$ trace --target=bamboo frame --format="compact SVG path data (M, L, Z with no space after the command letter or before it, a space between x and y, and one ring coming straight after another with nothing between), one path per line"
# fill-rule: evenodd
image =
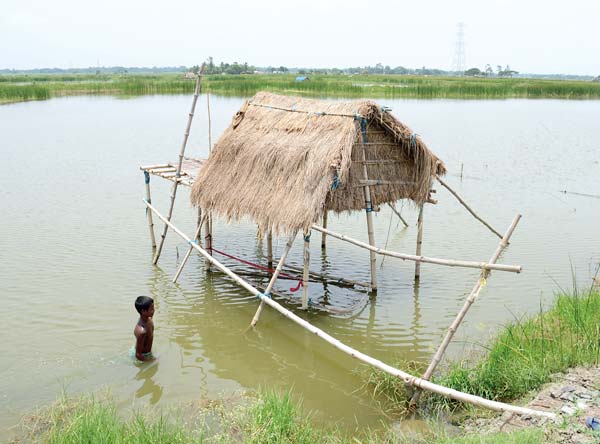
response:
M311 231L307 229L304 233L303 263L302 293L301 304L301 309L305 310L308 309L309 295L308 291L309 289L309 275L310 253L310 241Z
M476 219L489 229L489 230L502 240L503 236L484 220L474 212L474 210L466 203L462 197L447 184L438 176L436 176L438 182L448 190L473 216Z
M334 284L338 283L345 286L359 286L365 288L370 288L370 283L352 280L345 278L326 273L322 273L310 270L309 271L309 275L314 278ZM283 267L295 272L302 272L304 267L298 267L291 265L287 264Z
M261 292L227 268L200 246L193 242L164 216L159 213L151 204L145 201L147 207L152 211L177 234L185 240L212 264L230 277L241 286L260 299L264 303L268 305L291 320L339 350L363 362L394 376L401 378L407 385L426 390L463 402L498 411L507 411L522 415L527 415L551 418L557 418L554 413L527 408L490 400L442 386L412 375L365 354L345 344L291 312ZM279 260L281 266L283 261Z
M486 282L486 278L490 275L491 270L484 270L466 300L463 306L450 326L442 342L436 352L431 362L422 377L424 380L429 380L443 356L455 333ZM495 263L501 253L508 244L511 237L522 215L517 214L488 262ZM414 394L412 401L417 402L419 397L418 393Z
M182 166L185 151L191 127L197 101L201 86L202 79L202 75L204 71L205 64L203 64L200 73L197 78L192 104L181 147L176 171L175 180L172 187L170 199L170 203L167 218L170 222L172 216ZM165 224L157 250L153 260L153 265L157 264L163 248L169 225Z
M149 227L150 237L153 250L156 248L156 242L154 230L154 225L153 221L152 212L147 210L147 215ZM151 203L150 184L150 175L148 171L144 171L144 177L146 193L146 200Z
M184 258L172 280L173 283L176 283L183 270L183 269L187 262L190 256L193 251L193 246L192 248L191 244L184 257ZM194 242L198 243L198 239L200 236L201 230L206 218L206 215L203 216L198 224L196 232L194 236Z
M269 295L272 290L277 279L284 265L289 252L291 249L297 233L293 233L289 238L287 242L283 253L274 272L264 293L265 295ZM258 321L264 304L264 300L262 298L259 306L251 322L251 327L254 327Z
M369 244L357 240L313 224L312 229L322 232L324 232L330 236L372 251L375 253L386 256L395 257L403 260L418 261L422 263L429 263L453 267L457 267L472 268L502 271L519 273L523 270L521 266L469 261L443 259L405 254L370 246Z
M421 256L422 249L423 227L423 218L424 206L422 203L419 209L417 225L418 225L418 230L416 248L416 255ZM415 280L420 280L420 271L421 261L416 261L415 266Z

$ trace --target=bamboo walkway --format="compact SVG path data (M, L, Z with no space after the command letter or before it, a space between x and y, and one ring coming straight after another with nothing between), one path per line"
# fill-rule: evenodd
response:
M198 159L185 157L182 162L180 175L178 182L183 185L191 187L192 186L200 168L201 168L206 159ZM174 182L177 174L177 166L173 163L162 163L164 164L159 164L140 166L140 170L148 173Z

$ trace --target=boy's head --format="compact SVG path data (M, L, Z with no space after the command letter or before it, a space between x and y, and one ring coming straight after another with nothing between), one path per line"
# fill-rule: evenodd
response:
M135 307L138 313L141 315L143 311L147 311L152 308L154 303L153 299L147 296L138 296L135 301Z

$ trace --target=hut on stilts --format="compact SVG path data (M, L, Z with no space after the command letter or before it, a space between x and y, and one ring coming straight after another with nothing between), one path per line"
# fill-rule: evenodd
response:
M192 252L196 251L215 267L259 299L260 303L250 325L256 326L263 306L268 305L345 353L402 379L407 385L491 409L522 414L554 417L553 413L500 403L440 386L429 381L457 329L493 270L520 272L521 266L496 264L498 257L507 244L521 216L516 216L506 233L501 235L479 216L442 178L446 171L443 162L429 150L420 138L391 114L389 109L371 101L332 102L284 96L261 92L244 103L214 147L207 160L186 159L184 154L200 86L201 75L198 80L178 163L142 166L146 180L146 203L152 242L155 246L152 214L165 223L154 259L157 263L169 227L189 243L189 248L174 278L178 278ZM390 366L344 344L308 322L273 299L275 283L280 276L297 234L303 234L304 263L302 269L302 309L309 309L310 245L312 231L320 231L323 246L327 235L370 251L370 290L377 290L376 255L383 255L415 262L415 278L419 280L421 263L481 269L481 275L443 340L426 372L420 378ZM421 255L424 205L434 203L432 185L436 181L449 190L470 213L501 239L498 247L488 262L432 258ZM212 222L214 213L229 221L237 221L245 217L252 219L267 236L270 281L263 292L212 256ZM372 213L384 205L392 205L400 199L409 199L419 208L416 254L407 254L378 248L375 244ZM199 210L197 232L189 237L171 222L177 188L179 184L191 186L191 201ZM327 229L327 213L341 213L364 210L368 239L366 243ZM149 178L151 174L173 180L170 209L165 217L150 202ZM287 242L274 270L273 268L272 235L286 235ZM199 242L204 225L205 245Z

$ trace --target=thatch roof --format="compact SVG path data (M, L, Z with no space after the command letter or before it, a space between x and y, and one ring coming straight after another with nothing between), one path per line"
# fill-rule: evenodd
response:
M214 211L227 218L236 220L244 216L252 217L263 229L272 229L276 232L287 232L308 227L320 219L325 209L339 212L365 209L365 198L362 184L363 176L361 118L366 119L366 144L364 148L369 178L393 183L370 186L373 206L408 198L419 204L428 198L431 182L435 175L445 173L444 165L413 132L382 107L371 101L321 101L260 92L244 104L215 146L207 162L203 165L193 186L191 198L194 205Z

